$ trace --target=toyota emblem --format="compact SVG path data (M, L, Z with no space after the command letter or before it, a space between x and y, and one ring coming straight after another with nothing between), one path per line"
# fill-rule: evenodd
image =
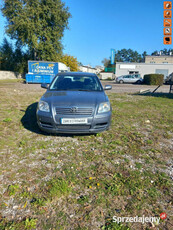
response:
M71 110L72 113L78 112L76 111L78 110L77 107L72 107Z

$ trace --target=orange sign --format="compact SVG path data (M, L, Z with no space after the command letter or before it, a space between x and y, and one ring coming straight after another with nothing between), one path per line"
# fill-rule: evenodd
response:
M164 38L164 44L167 45L171 45L172 43L172 37L166 36Z
M164 35L172 35L172 28L164 28Z
M170 1L164 1L164 9L172 9L172 2Z
M172 20L170 19L164 19L164 27L172 27Z
M170 10L165 10L164 13L164 18L171 18L172 16L172 11Z

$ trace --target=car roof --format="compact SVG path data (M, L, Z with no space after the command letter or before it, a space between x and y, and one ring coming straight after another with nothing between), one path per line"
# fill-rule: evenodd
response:
M61 72L56 75L60 76L58 75L65 76L69 75L72 76L98 76L94 73L82 72Z

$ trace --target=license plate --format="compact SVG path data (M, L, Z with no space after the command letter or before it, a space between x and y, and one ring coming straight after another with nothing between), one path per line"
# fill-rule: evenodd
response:
M73 118L75 119L62 118L61 120L61 124L87 124L88 122L87 118Z

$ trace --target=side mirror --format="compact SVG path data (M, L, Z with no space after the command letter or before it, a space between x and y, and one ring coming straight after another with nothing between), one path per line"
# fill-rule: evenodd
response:
M42 88L48 89L49 88L49 84L45 83L42 83L41 85L41 89Z
M104 90L111 90L112 88L112 86L110 85L106 85L104 88Z

